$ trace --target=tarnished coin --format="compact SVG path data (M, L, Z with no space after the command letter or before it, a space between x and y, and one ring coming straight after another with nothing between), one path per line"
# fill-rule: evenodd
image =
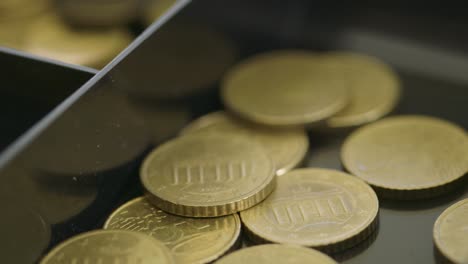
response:
M239 238L241 226L239 218L237 214L213 218L194 218L182 217L166 213L150 204L145 198L139 197L128 202L116 210L107 220L103 229L118 229L134 231L138 231L150 235L164 243L172 252L178 263L209 263L217 259L236 246Z
M244 136L236 134L219 134L198 133L193 135L177 138L160 146L147 156L140 170L140 176L148 198L153 204L165 211L179 215L201 217L208 217L226 215L250 208L267 197L274 188L276 182L275 169L272 161L260 145Z
M326 126L331 128L350 127L360 125L377 120L392 111L398 101L400 89L400 85L397 74L388 66L376 58L355 53L337 52L332 52L321 57L327 63L332 64L336 71L336 73L346 81L350 96L350 100L347 106L326 121Z
M257 242L267 242L291 244L312 247L328 252L337 252L355 245L367 238L375 230L378 219L378 199L371 187L359 179L348 174L334 170L309 168L294 170L277 179L277 187L265 201L254 207L241 212L241 219L246 229L246 233L251 240Z
M36 21L28 30L25 37L23 49L26 51L37 55L62 61L69 63L82 65L96 68L100 68L104 66L109 62L133 40L130 33L123 29L90 30L86 29L78 30L66 25L64 21L53 15L46 15Z
M130 263L153 264L153 263L170 264L175 263L173 256L163 243L151 237L141 233L129 231L117 230L100 230L98 231L93 231L81 234L64 241L53 249L42 259L41 264L68 263Z
M336 264L335 261L326 255L318 251L308 248L291 245L282 245L271 244L267 245L263 245L246 248L235 252L227 256L216 262L216 264L240 264L244 263L267 264L281 264L285 263L294 264L312 263L317 264Z
M262 54L248 59L242 62L230 70L225 77L222 84L222 98L225 104L229 109L245 118L258 123L270 125L299 125L315 123L330 117L345 107L348 100L347 90L344 81L336 77L333 68L317 60L315 55L305 51L289 51L279 51Z
M454 263L468 263L468 198L454 204L445 210L436 221L433 230L434 242L438 249L443 255L447 259Z
M308 150L308 138L303 128L288 128L284 129L267 127L246 122L238 119L224 112L215 112L206 115L196 120L183 129L182 134L191 134L197 132L208 132L221 133L226 132L239 133L243 133L257 141L265 150L272 159L275 165L277 175L281 175L295 167L302 161Z
M347 170L372 185L380 195L391 198L404 199L414 199L434 196L450 190L456 184L456 180L461 178L468 172L468 137L463 129L447 121L431 117L419 116L400 116L385 119L361 128L349 136L343 145L341 152L341 158L344 165Z

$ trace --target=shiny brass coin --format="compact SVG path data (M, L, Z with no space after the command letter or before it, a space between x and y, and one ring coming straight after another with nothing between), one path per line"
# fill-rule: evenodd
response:
M347 92L345 84L342 80L336 77L332 68L316 59L316 56L304 51L277 51L256 56L238 64L227 73L222 84L222 97L225 104L228 108L247 119L258 123L270 125L298 125L309 124L324 120L344 108L348 100Z
M400 86L398 78L395 72L388 66L376 58L358 54L341 52L332 52L321 57L324 61L333 65L338 75L343 77L347 84L350 97L350 101L346 107L334 115L326 121L326 126L333 128L357 126L377 120L392 111L397 103L399 96Z
M434 242L440 252L453 263L468 263L468 198L454 204L448 208L439 216L434 225L433 234Z
M98 231L93 231L81 234L64 241L53 249L41 260L40 264L67 263L130 263L153 264L153 263L170 264L175 263L173 256L164 244L157 240L144 234L136 232L119 230L100 230Z
M150 201L155 205L165 211L179 215L187 216L204 217L227 215L249 208L257 204L268 196L274 188L276 180L274 164L261 146L245 137L237 134L215 134L200 133L178 138L168 142L155 149L145 160L140 171L141 180Z
M316 248L328 252L336 252L353 246L364 240L375 230L378 219L378 199L372 188L359 179L345 173L333 170L308 168L294 170L277 179L277 188L264 202L252 208L241 212L241 219L245 227L247 236L253 241L292 244Z
M82 65L97 68L102 68L124 49L132 40L130 33L123 29L89 30L77 30L68 26L60 19L53 15L47 15L37 20L35 24L30 27L25 38L23 50L41 56L69 63Z
M224 254L235 247L239 238L241 225L237 214L213 218L194 218L182 217L166 213L150 204L145 198L139 197L128 202L117 209L107 220L103 229L119 229L123 230L138 231L150 235L164 243L171 251L175 257L178 263L209 263L217 259Z
M176 1L174 0L149 0L146 7L144 11L143 18L145 24L149 26L150 25L157 19L163 15Z
M246 248L235 252L227 256L216 262L216 264L240 264L244 263L267 264L281 264L285 263L294 264L312 263L317 264L336 264L335 260L320 252L312 249L291 245L282 245L270 244L268 245L263 245Z
M449 186L456 184L456 180L461 178L468 170L468 137L463 129L449 122L437 118L421 116L400 116L385 119L359 129L349 136L343 145L341 152L341 159L346 169L375 187L379 194L386 197L401 199L413 199L434 196L449 190Z
M211 132L220 133L224 132L239 133L243 133L257 141L265 150L272 159L275 165L277 175L281 175L295 167L302 161L308 150L308 138L303 128L274 129L270 127L262 126L240 120L224 112L215 112L206 115L196 120L187 126L180 134L191 134L197 132Z

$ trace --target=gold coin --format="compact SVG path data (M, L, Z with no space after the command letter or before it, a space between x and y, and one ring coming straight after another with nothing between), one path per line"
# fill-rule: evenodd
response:
M270 125L300 125L314 123L326 119L345 107L348 99L345 83L340 79L336 77L332 68L316 59L316 56L304 51L277 51L255 56L240 63L228 72L222 84L222 97L225 104L228 108L247 119L259 123Z
M191 134L195 132L219 132L243 133L257 141L265 150L272 159L276 169L276 174L281 175L295 167L302 161L306 154L308 149L308 138L303 128L274 129L270 127L262 126L240 120L224 112L215 112L206 115L196 120L187 126L180 134Z
M317 264L337 264L334 260L321 252L308 248L291 245L282 245L271 244L267 245L263 245L246 248L235 252L217 261L216 264L241 264L245 263L266 264L281 264L285 263L294 264L312 263Z
M441 253L447 258L454 263L468 263L468 198L467 198L452 205L443 212L438 218L435 223L433 231L433 236L435 244Z
M60 19L54 15L47 15L37 20L29 29L26 35L23 49L28 52L41 56L69 63L87 66L96 68L100 68L104 66L123 50L132 40L130 33L123 29L93 30L77 30L67 25Z
M236 246L239 239L241 224L237 214L213 218L192 218L176 216L165 212L153 206L144 197L139 197L128 202L117 209L107 220L103 229L117 229L144 232L163 242L170 250L178 263L209 263L217 259Z
M50 251L42 260L39 264L70 263L132 263L149 264L157 263L166 264L175 263L174 259L169 250L159 241L151 237L141 233L129 231L117 230L99 230L85 233L75 236L63 242Z
M141 168L140 175L142 183L147 192L147 196L152 203L163 210L172 213L185 216L206 217L218 216L231 214L251 207L263 200L274 188L276 180L274 164L261 146L243 136L234 134L215 134L200 133L193 135L178 138L168 142L155 149L145 160Z
M264 202L250 209L241 212L241 219L245 227L246 233L251 240L257 242L268 242L290 244L312 247L328 252L336 252L353 246L364 240L375 230L378 219L378 200L372 188L359 179L345 173L333 170L308 168L294 170L277 179L277 186L275 190Z
M448 184L455 183L468 171L468 137L463 129L447 121L431 117L419 116L400 116L387 118L359 129L349 136L343 145L341 152L341 158L344 165L347 170L375 187L379 194L386 197L402 199L413 199L434 196L450 189Z
M392 111L397 103L399 96L400 86L398 78L395 72L388 66L376 58L358 54L341 52L333 52L322 57L324 61L333 65L337 72L347 83L350 97L350 101L346 107L334 115L326 121L326 126L333 128L356 126L377 120Z

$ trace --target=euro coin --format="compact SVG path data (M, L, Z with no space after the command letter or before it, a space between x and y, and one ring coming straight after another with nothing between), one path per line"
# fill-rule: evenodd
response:
M463 129L447 121L436 118L423 116L399 116L384 119L365 126L352 133L344 142L341 152L341 157L344 167L350 172L373 186L381 197L399 199L414 199L432 197L451 190L456 184L468 172L468 137Z
M194 121L181 131L181 135L202 132L225 133L242 133L258 142L272 159L275 165L277 175L281 175L295 167L304 159L308 149L308 140L306 132L303 128L289 128L281 129L258 125L240 120L224 112L215 112L206 115Z
M261 124L282 126L303 125L313 124L328 118L345 107L348 101L347 91L344 81L336 77L333 68L317 60L315 55L305 51L289 50L285 51L277 51L261 54L248 59L233 67L226 75L222 82L222 98L226 107L244 118Z
M145 198L140 197L132 200L123 205L113 212L104 225L104 229L137 231L150 235L164 243L170 250L178 263L210 263L234 248L238 244L241 226L239 216L236 214L220 217L212 218L194 218L182 217L166 213L150 204Z
M237 134L230 134L218 135L201 133L199 134L176 138L160 146L147 156L140 170L140 177L148 198L156 207L173 214L198 217L209 217L227 215L249 208L262 201L273 189L275 185L275 169L273 163L261 146L245 137Z
M330 253L341 251L356 245L367 238L375 231L378 221L378 215L379 205L377 197L371 187L361 180L348 174L339 171L324 169L306 168L308 169L297 169L287 173L277 179L277 186L275 190L263 203L241 212L241 219L243 223L248 237L253 241L259 243L267 242L289 244L311 247Z

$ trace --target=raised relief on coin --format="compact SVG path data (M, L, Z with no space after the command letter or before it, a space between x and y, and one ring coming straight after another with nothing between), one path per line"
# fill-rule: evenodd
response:
M284 245L270 244L268 245L263 245L246 248L243 249L230 254L217 261L216 264L234 264L245 263L268 264L281 264L285 263L294 264L310 263L319 264L336 264L335 260L320 252L312 249L291 245Z
M384 119L373 124L360 128L348 137L343 145L341 152L341 158L344 165L347 170L377 188L379 195L391 198L402 199L414 199L435 196L449 190L456 185L456 180L460 179L468 172L468 138L466 132L461 128L449 122L437 118L421 116L398 116Z
M171 213L187 216L205 217L227 215L250 207L260 202L273 190L275 183L275 170L274 165L261 146L245 137L237 134L227 134L219 135L202 133L174 139L155 149L145 160L140 171L141 180L151 202L161 209Z
M104 226L104 229L115 229L135 231L141 232L150 235L164 243L171 251L179 263L209 263L215 260L236 246L240 233L240 221L237 214L222 217L210 218L195 218L181 217L167 213L153 206L145 198L141 197L130 201L119 208L109 217Z
M265 241L269 242L293 244L317 248L326 251L332 252L353 246L361 241L375 229L378 215L378 201L374 192L367 184L352 176L338 171L323 169L296 169L278 178L277 187L273 193L262 203L248 210L241 212L241 218L252 240L261 242Z
M173 256L167 248L159 241L147 235L136 232L117 230L101 230L84 233L71 238L62 243L57 246L42 259L41 264L66 263L133 263L148 264L153 263L170 264L175 263Z
M337 77L343 78L346 81L350 97L348 105L325 122L327 126L333 128L356 126L377 120L392 111L398 101L400 90L400 85L397 74L387 65L376 58L355 53L345 52L331 52L320 57L326 63L332 65L336 71Z
M333 68L317 60L315 55L305 51L286 50L288 51L277 51L258 55L242 62L232 68L226 75L222 83L222 98L227 108L247 119L261 124L285 126L311 124L316 123L330 117L346 106L348 98L345 82L339 78L336 78Z
M452 205L443 212L436 221L434 227L433 232L434 242L441 254L447 259L454 263L468 263L468 198L467 198Z
M190 124L180 133L183 135L201 132L230 133L242 133L256 140L265 150L272 159L277 170L276 174L281 175L298 165L303 159L307 152L309 143L307 136L303 128L274 129L270 127L263 126L250 123L240 120L224 112L214 112L201 117Z

